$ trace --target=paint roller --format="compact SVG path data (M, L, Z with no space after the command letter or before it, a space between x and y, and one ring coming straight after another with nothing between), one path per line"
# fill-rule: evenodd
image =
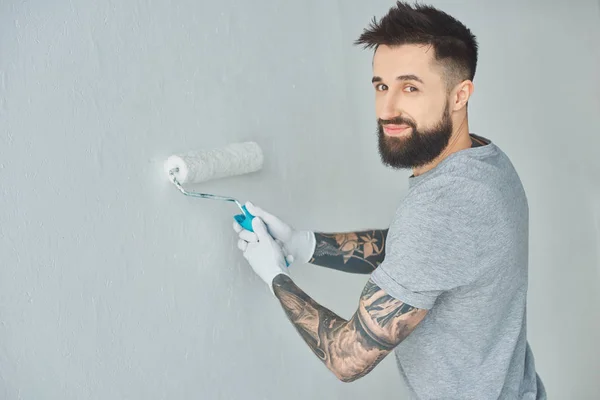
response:
M184 195L192 197L226 201L235 203L243 213L233 217L244 229L252 231L252 220L254 216L235 198L204 193L191 192L183 188L183 184L204 182L208 180L217 179L250 173L260 170L263 165L263 153L259 145L254 142L245 142L241 143L234 143L221 148L216 148L171 155L166 160L164 166L170 180Z

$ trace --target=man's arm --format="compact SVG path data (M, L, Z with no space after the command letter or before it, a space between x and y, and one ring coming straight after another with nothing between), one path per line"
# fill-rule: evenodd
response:
M317 303L293 283L289 276L280 273L273 280L273 292L278 299L291 322L314 353L341 381L350 382L362 377L368 373L403 340L410 334L428 311L415 308L388 295L369 279L361 295L358 309L350 320L345 320L326 308Z
M309 263L346 272L362 274L369 274L379 266L385 257L385 245L388 232L388 228L383 230L373 230L344 233L321 233L315 232L316 245L314 253Z

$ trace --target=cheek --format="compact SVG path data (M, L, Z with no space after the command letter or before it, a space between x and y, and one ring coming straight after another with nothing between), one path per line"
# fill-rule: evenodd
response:
M377 118L388 118L395 116L402 115L416 123L420 127L426 128L434 126L438 123L443 113L446 102L445 97L432 96L428 96L422 93L414 94L402 94L386 92L376 92L375 97L375 110Z
M437 99L429 99L422 97L414 102L412 109L414 119L418 126L424 128L430 128L438 124L444 113L445 101Z

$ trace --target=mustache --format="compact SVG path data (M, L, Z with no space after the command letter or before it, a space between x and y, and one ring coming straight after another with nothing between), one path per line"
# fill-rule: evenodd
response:
M390 120L379 119L377 120L380 125L383 126L388 124L399 125L406 125L414 129L416 128L416 124L412 121L404 118L402 117L395 117L397 118L389 119Z

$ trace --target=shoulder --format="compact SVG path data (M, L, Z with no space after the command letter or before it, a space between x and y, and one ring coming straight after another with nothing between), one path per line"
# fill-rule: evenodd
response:
M421 182L410 190L397 209L397 216L415 216L421 213L435 215L441 214L446 217L458 217L462 215L473 217L485 214L485 210L495 207L501 198L501 193L493 186L486 182L468 177L453 175L447 175L434 177Z

